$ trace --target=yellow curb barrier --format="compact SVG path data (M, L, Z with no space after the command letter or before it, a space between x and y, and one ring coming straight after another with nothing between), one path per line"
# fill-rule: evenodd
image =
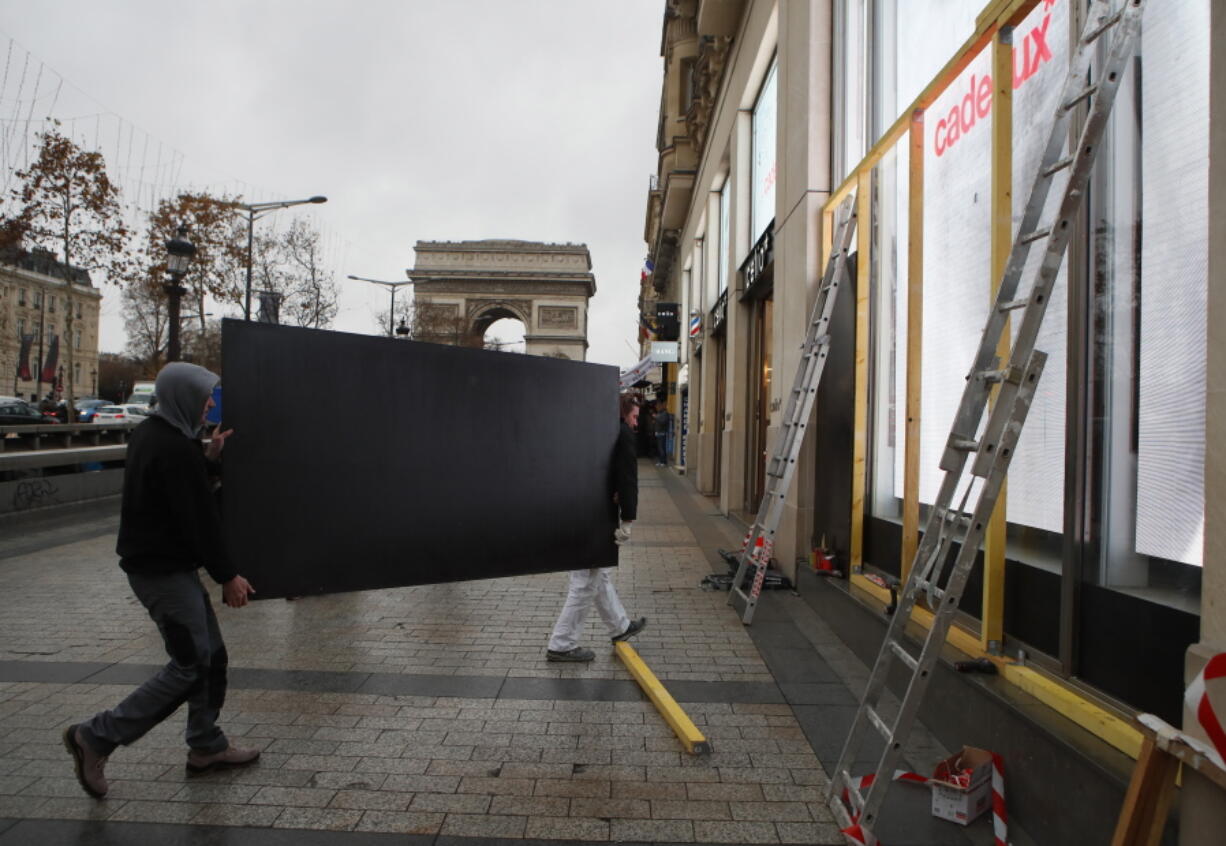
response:
M690 754L698 755L711 753L711 745L651 671L638 654L628 643L623 641L614 644L616 653Z

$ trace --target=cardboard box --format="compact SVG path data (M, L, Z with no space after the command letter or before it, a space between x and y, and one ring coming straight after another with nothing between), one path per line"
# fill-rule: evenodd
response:
M962 751L946 759L938 764L929 783L932 791L932 812L934 816L963 825L969 824L991 807L991 779L993 767L992 752L974 747L963 747ZM970 778L965 781L953 779L968 770Z

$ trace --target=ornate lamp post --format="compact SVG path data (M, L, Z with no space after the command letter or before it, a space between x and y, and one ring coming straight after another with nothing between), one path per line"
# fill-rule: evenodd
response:
M168 298L168 338L167 361L180 361L180 303L182 295L186 293L186 289L180 284L196 251L196 246L187 240L187 227L181 224L177 230L176 237L164 243L168 252L167 269L172 281L163 285Z
M305 199L289 201L254 203L252 204L234 203L232 208L243 211L248 218L248 235L244 314L244 320L251 321L251 315L252 276L253 266L253 237L255 220L267 213L281 209L304 204L319 204L327 202L327 197L318 195Z

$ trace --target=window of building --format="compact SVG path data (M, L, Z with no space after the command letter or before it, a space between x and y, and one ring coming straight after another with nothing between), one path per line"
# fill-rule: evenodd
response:
M1197 636L1203 540L1206 334L1209 0L1191 0L1171 13L1147 14L1138 54L1128 67L1083 208L1082 231L1066 255L1035 347L1049 356L1008 476L1005 644L1047 654L1069 673L1139 708L1179 718L1175 701L1159 690L1179 688L1182 649ZM989 48L974 59L925 113L920 528L943 476L938 464L991 301L989 198L991 189L991 66ZM900 413L907 385L907 178L909 163L906 138L873 171L870 434L865 552L896 549L907 415ZM844 23L859 15L872 35L869 108L893 101L895 110L904 109L965 40L981 4L949 0L951 18L922 11L913 4L846 0L838 3ZM1084 10L1068 0L1040 3L1014 32L1014 228L1029 194L1068 64L1069 44L1081 32ZM1141 649L1131 647L1117 621L1148 639ZM978 588L966 591L962 608L978 616ZM1162 684L1130 682L1168 672ZM1144 660L1140 673L1117 669ZM1025 40L1044 33L1042 50ZM883 104L880 130L892 123ZM869 560L891 570L897 560Z
M774 218L777 169L776 159L777 115L777 60L773 58L753 110L751 137L752 150L751 171L752 188L751 207L751 242L755 242Z
M74 363L74 368L73 372L74 376L74 387L80 384L81 376L81 367L80 363Z
M75 330L74 349L78 350L81 348L82 336L81 330L77 329L79 330Z
M696 60L692 57L681 60L680 71L680 118L684 118L693 104L695 92L694 87L694 72Z
M82 318L82 303L77 300L75 312L75 316L78 320Z
M20 288L18 294L18 306L25 306L27 297L27 289L23 288Z
M26 322L25 318L17 318L17 330L19 337L24 335L25 333Z
M729 264L731 260L729 254L730 212L730 188L731 178L727 177L724 182L719 192L719 238L717 248L717 272L718 294L722 294L728 287Z
M39 289L34 289L33 293L32 304L34 308L41 308L43 304L43 292Z
M54 313L56 310L56 296L50 295L48 298L48 309L49 313Z

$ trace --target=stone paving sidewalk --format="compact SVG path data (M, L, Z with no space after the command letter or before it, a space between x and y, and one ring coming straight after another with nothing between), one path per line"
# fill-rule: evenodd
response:
M180 714L110 760L112 791L103 803L83 796L58 737L63 727L117 701L164 659L160 639L114 561L114 526L92 538L6 557L0 540L0 845L37 832L40 820L90 820L105 829L131 822L176 824L188 831L222 826L252 845L273 829L326 830L342 845L345 830L465 838L682 843L842 843L822 800L827 775L767 664L722 594L697 589L711 565L657 472L643 462L640 518L615 579L628 612L648 615L649 627L633 644L713 744L711 756L689 757L619 663L594 612L584 641L598 653L590 666L548 664L544 646L565 594L566 576L557 574L266 602L235 611L217 605L231 658L232 682L222 721L230 736L265 750L258 767L186 778ZM165 837L163 828L123 829L125 843Z

